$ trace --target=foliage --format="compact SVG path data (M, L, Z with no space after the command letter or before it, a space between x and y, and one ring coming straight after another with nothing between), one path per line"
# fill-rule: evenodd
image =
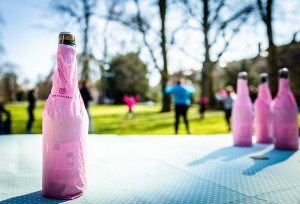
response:
M170 75L170 79L178 79L182 78L186 79L191 80L193 84L200 84L200 72L195 70L188 70L182 71L183 70L176 72Z
M242 71L246 71L248 74L248 84L257 87L259 82L259 75L260 71L254 68L253 63L251 60L241 60L241 61L229 63L227 67L222 69L222 74L221 74L223 81L223 86L232 85L230 86L236 87L238 73Z
M8 62L7 63L1 64L0 67L0 96L1 100L6 101L12 101L16 100L16 95L19 90L19 86L17 81L18 77L17 72L16 74L17 67L18 66L12 63Z
M171 81L175 81L181 78L189 80L191 80L191 81L196 88L196 92L193 94L192 98L195 102L199 96L199 87L196 85L200 84L200 73L199 71L191 70L186 70L184 71L179 71L172 74L170 74L169 78ZM147 93L147 98L153 101L157 102L161 101L162 95L161 91L161 87L158 85L154 87L151 87Z
M147 93L146 92L146 96L148 100L153 100L151 101L157 102L161 101L162 95L161 91L161 87L158 85L154 87L150 87Z
M27 99L27 92L23 90L19 90L16 94L16 101L20 102L21 101L26 101Z
M54 73L54 69L56 68L52 68L48 75L43 79L41 79L37 82L36 87L38 87L38 98L41 100L46 100L48 97L51 91L52 85L52 76Z
M148 88L147 67L145 63L139 58L138 54L133 53L129 53L124 55L120 55L113 58L109 64L109 68L107 71L107 76L109 77L104 77L103 81L106 85L104 91L108 97L114 99L114 102L118 104L123 103L122 99L125 94L134 95L138 95L141 99L145 99Z

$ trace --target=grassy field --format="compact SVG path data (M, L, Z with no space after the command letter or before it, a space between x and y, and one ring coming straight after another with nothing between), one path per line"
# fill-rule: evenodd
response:
M159 113L160 107L156 106L137 105L135 108L136 116L135 118L126 119L124 116L127 111L126 105L91 105L90 110L92 116L94 131L94 133L101 134L119 134L123 135L127 134L150 135L148 134L165 135L174 134L174 112L164 113ZM192 106L189 111L190 126L192 134L207 134L228 133L225 121L223 117L223 111L208 111L204 120L199 119L198 106ZM26 103L21 104L7 105L6 108L12 113L13 133L16 134L24 134L28 116L27 115ZM42 117L43 103L39 103L35 113L36 120L33 126L33 133L41 133L42 127ZM180 125L179 134L186 134L183 122L183 120Z
M174 112L164 113L159 113L160 107L156 106L137 105L135 108L136 117L128 119L124 117L127 110L126 105L90 105L90 111L92 116L94 131L94 133L101 134L174 134ZM206 119L200 121L197 107L195 106L190 108L189 112L190 126L192 134L203 134L226 133L227 131L226 124L223 118L223 112L219 111L209 111L206 116ZM28 118L27 114L26 103L6 105L6 108L12 113L13 133L16 134L21 134L25 132L26 123ZM43 103L40 103L35 111L35 116L36 120L33 126L33 133L41 133L42 125L42 119ZM182 121L180 125L179 134L185 134L186 132Z

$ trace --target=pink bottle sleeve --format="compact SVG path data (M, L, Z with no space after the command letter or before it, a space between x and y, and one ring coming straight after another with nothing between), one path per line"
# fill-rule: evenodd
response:
M269 87L267 82L261 84L260 83L258 96L254 104L254 122L255 132L258 144L259 143L272 143L273 141L272 128L272 114L271 109L272 99Z
M85 165L85 139L88 133L88 116L79 92L76 67L76 52L74 47L59 43L57 55L57 66L53 78L53 84L51 92L46 102L43 114L43 170L42 193L44 196L61 199L73 199L80 196L83 192L86 186Z
M275 99L274 98L273 113L273 122L274 140L275 148L280 149L297 150L299 145L298 143L299 141L298 137L299 133L298 126L298 121L297 117L298 111L297 105L294 97L290 89L289 83L289 79L280 79L279 84L279 90Z
M242 79L238 79L237 92L237 97L234 103L232 113L232 128L234 143L235 146L252 146L253 123L253 105L250 98L249 93L247 82L247 80Z

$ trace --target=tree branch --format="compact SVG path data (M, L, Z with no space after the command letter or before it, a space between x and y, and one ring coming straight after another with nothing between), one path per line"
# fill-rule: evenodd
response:
M191 2L191 0L179 0L179 2L180 2L184 5L187 10L188 13L192 18L197 19L198 23L203 17L203 13L201 12L194 12L196 5L191 5L192 0ZM196 0L197 5L199 4L199 0ZM197 10L200 11L200 9Z
M257 0L257 4L258 8L261 18L265 23L266 21L266 12L264 8L262 0Z
M143 21L144 22L141 15L141 10L139 2L139 0L134 0L137 10L137 16L138 28L139 30L142 34L143 41L149 52L155 68L159 71L161 72L162 71L159 66L156 58L154 54L154 51L148 42L146 36L147 35L143 25Z
M216 9L215 10L215 15L212 19L211 22L214 22L218 20L219 18L220 10L224 7L225 3L225 0L220 0L220 1Z
M83 18L79 15L78 14L77 10L78 5L74 4L73 3L74 7L69 6L70 1L65 4L63 2L59 1L55 1L53 2L52 2L51 6L53 10L60 14L66 14L75 19L77 21L75 22L81 23L82 19Z
M211 44L212 45L216 43L220 35L220 34L224 34L225 29L233 22L237 20L238 19L242 19L242 23L243 22L245 21L245 17L246 19L250 13L254 10L254 6L253 5L249 5L245 7L231 16L231 17L219 24L217 31L218 29L218 31L215 36Z
M244 16L237 26L233 29L232 28L233 33L229 39L225 41L225 44L223 48L217 55L217 60L215 61L218 61L227 50L229 46L229 45L232 40L240 30L243 24L247 21L247 17L245 16Z
M176 48L182 52L182 53L188 57L189 57L201 64L204 62L200 60L199 61L199 57L196 57L192 55L185 50L184 47L180 46L179 45L175 43L174 45L175 47Z
M179 26L173 30L173 31L170 35L170 43L172 46L175 42L175 36L178 32L186 27L185 24L186 26L188 22L188 18L186 19L184 19L180 24L180 26Z

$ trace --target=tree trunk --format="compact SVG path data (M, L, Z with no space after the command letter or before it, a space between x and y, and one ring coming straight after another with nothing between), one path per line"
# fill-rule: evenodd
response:
M215 100L213 90L213 84L212 75L214 68L214 63L211 61L210 57L210 53L209 53L211 46L209 42L209 33L210 29L209 16L209 0L203 0L203 20L202 24L204 36L205 60L204 58L204 60L201 75L202 76L200 84L201 92L201 96L205 96L209 98L209 103L211 106L215 105Z
M269 80L271 92L273 97L275 96L277 92L278 76L278 71L277 54L276 47L273 40L273 29L272 24L273 4L273 0L268 0L267 3L266 10L266 14L265 19L264 21L266 26L267 32L268 41L269 45L268 51L269 53L268 57L268 61L270 72L269 70L270 74Z
M164 94L164 91L168 80L168 76L167 57L166 36L165 31L165 21L167 9L167 0L159 0L159 8L160 12L161 28L160 32L161 34L161 45L163 60L163 68L161 72L161 76L162 96L162 112L167 112L171 110L170 101L170 96Z
M162 108L161 112L167 112L171 111L171 97L168 95L164 94L168 79L168 75L166 75L162 73L161 74L161 78L162 94Z
M89 58L88 54L84 52L82 56L82 71L81 80L88 80L89 78L89 71L90 73L89 66Z
M90 17L90 8L87 0L85 0L83 1L84 7L84 21L83 40L83 45L82 64L82 74L81 79L84 80L88 80L89 78L90 70L89 61L90 55L89 57L88 42L89 27L90 21L89 23Z
M205 96L209 98L209 103L210 107L214 107L216 104L216 102L214 94L214 89L213 76L212 76L214 69L215 63L214 63L209 60L207 62L206 60L203 64L202 76L200 84L201 86L201 96Z

